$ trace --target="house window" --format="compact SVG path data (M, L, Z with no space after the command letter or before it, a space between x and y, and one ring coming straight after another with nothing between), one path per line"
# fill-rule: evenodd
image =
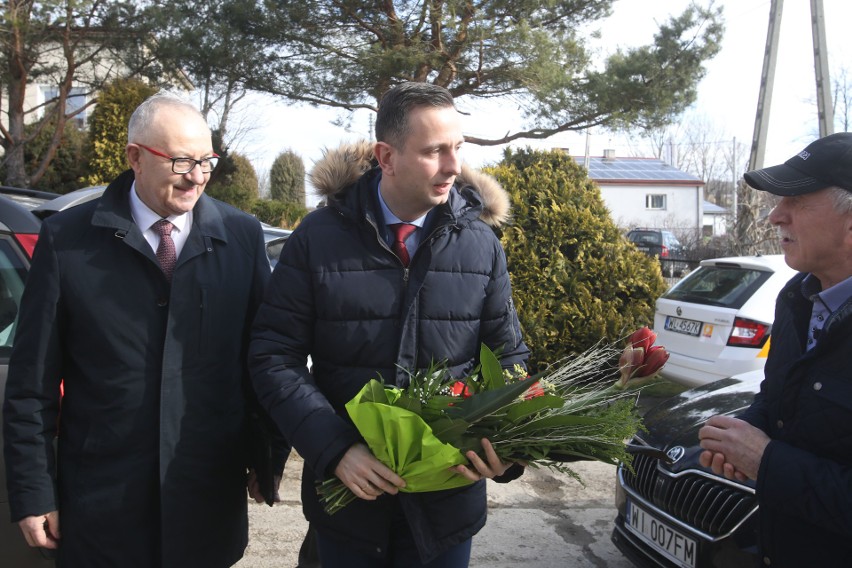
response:
M66 99L66 114L70 114L78 110L86 105L87 99L84 88L79 87L72 87ZM59 97L59 91L58 87L52 86L41 86L45 101L49 101ZM87 109L75 115L72 120L82 127L86 125L87 115Z
M646 209L659 210L666 210L666 194L646 194Z

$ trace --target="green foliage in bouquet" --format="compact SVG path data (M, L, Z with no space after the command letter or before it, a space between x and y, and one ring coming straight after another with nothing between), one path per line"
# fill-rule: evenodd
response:
M460 380L454 379L444 364L433 364L427 369L410 373L410 383L404 390L372 379L346 405L347 412L375 457L406 480L403 492L437 491L470 484L469 480L449 468L467 461L465 454L470 451L482 452L481 440L487 437L501 461L521 461L532 467L546 467L581 478L564 463L579 459L631 464L624 442L643 426L635 407L635 389L639 378L654 374L665 361L655 357L654 367L645 363L645 347L623 354L619 366L612 365L621 349L599 344L570 360L558 361L546 372L530 378L522 368L511 371L502 368L496 355L482 344L479 364L472 374ZM319 483L318 490L327 513L333 514L357 498L336 476ZM651 346L654 338L648 337L642 346Z
M654 301L666 289L658 263L639 252L626 240L612 220L602 200L599 188L589 179L585 170L561 150L539 151L528 149L506 150L501 163L486 171L495 177L510 194L514 223L502 231L501 240L506 252L515 300L526 342L532 352L529 364L532 372L542 371L548 361L557 361L573 353L580 353L602 340L615 340L627 331L652 322Z

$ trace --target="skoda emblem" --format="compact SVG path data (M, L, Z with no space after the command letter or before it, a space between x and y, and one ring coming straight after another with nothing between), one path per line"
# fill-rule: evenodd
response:
M676 446L669 449L666 454L671 460L672 465L684 456L685 450L682 446Z
M682 314L682 309L679 305L676 309L676 312L678 316L681 316Z

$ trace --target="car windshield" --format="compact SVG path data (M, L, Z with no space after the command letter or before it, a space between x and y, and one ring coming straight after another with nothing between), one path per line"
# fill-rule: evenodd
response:
M663 298L738 309L743 305L766 280L773 274L767 271L739 267L723 266L701 266L663 295Z
M629 240L637 244L656 245L660 245L662 241L661 233L654 231L632 231L629 235Z

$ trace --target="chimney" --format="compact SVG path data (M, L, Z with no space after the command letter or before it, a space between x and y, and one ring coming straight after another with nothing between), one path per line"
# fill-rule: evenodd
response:
M614 161L616 158L614 149L604 149L603 154L603 160L606 161Z

